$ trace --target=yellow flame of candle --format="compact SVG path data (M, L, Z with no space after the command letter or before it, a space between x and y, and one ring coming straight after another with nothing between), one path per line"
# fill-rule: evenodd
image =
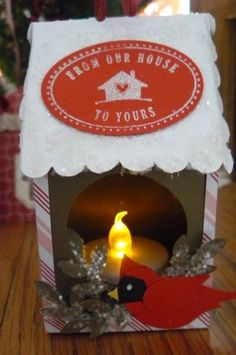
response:
M111 250L111 252L114 257L121 258L127 253L130 253L132 244L131 234L128 227L126 226L122 220L122 218L129 212L125 211L122 211L116 214L115 218L114 223L110 230L109 235L109 246Z

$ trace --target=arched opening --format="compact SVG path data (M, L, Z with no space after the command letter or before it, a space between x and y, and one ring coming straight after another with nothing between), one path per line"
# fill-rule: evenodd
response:
M179 236L187 233L187 222L184 210L178 198L169 190L149 177L129 174L122 176L118 174L103 177L90 185L86 188L77 196L72 205L69 213L68 222L68 227L76 231L84 239L85 243L89 242L95 239L107 237L114 220L116 213L123 210L127 210L128 214L125 218L125 222L128 226L133 236L139 236L155 240L161 243L171 251L174 243Z

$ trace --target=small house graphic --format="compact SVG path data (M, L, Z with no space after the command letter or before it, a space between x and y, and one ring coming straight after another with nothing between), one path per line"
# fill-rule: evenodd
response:
M121 100L132 100L153 101L149 98L142 98L141 92L142 88L148 87L147 84L139 80L135 76L135 71L130 71L129 74L124 71L121 71L115 75L107 81L98 87L98 90L105 90L105 100L100 101L96 102L97 104L103 102L107 102Z

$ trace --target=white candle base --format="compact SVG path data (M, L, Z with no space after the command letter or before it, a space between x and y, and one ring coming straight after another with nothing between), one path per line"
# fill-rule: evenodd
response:
M164 267L167 263L169 258L169 254L167 249L163 245L156 241L148 238L140 237L132 237L132 252L127 254L130 258L136 262L144 265L149 267L155 271L157 271ZM116 284L118 283L120 271L120 266L122 259L114 256L110 249L107 255L107 259L106 266L103 271L102 274L105 279L111 283ZM92 241L86 244L86 257L90 262L90 255L94 248L107 240L104 238L100 238Z

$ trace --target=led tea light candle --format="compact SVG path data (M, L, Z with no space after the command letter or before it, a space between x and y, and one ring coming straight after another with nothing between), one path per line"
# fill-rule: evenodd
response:
M123 223L122 218L129 212L125 211L124 211L117 213L117 214L115 218L114 224L110 230L108 239L111 256L115 258L121 258L126 254L130 254L131 252L132 243L131 234L127 226Z
M163 245L156 241L148 238L136 236L131 236L129 229L121 219L129 212L123 211L118 213L115 217L114 223L110 230L107 243L108 243L108 249L106 266L103 271L103 277L113 284L117 283L119 279L120 267L121 262L124 255L128 256L138 263L145 265L156 271L160 270L167 263L169 256L167 249ZM106 239L104 238L100 238L86 244L86 256L89 260L92 251Z

